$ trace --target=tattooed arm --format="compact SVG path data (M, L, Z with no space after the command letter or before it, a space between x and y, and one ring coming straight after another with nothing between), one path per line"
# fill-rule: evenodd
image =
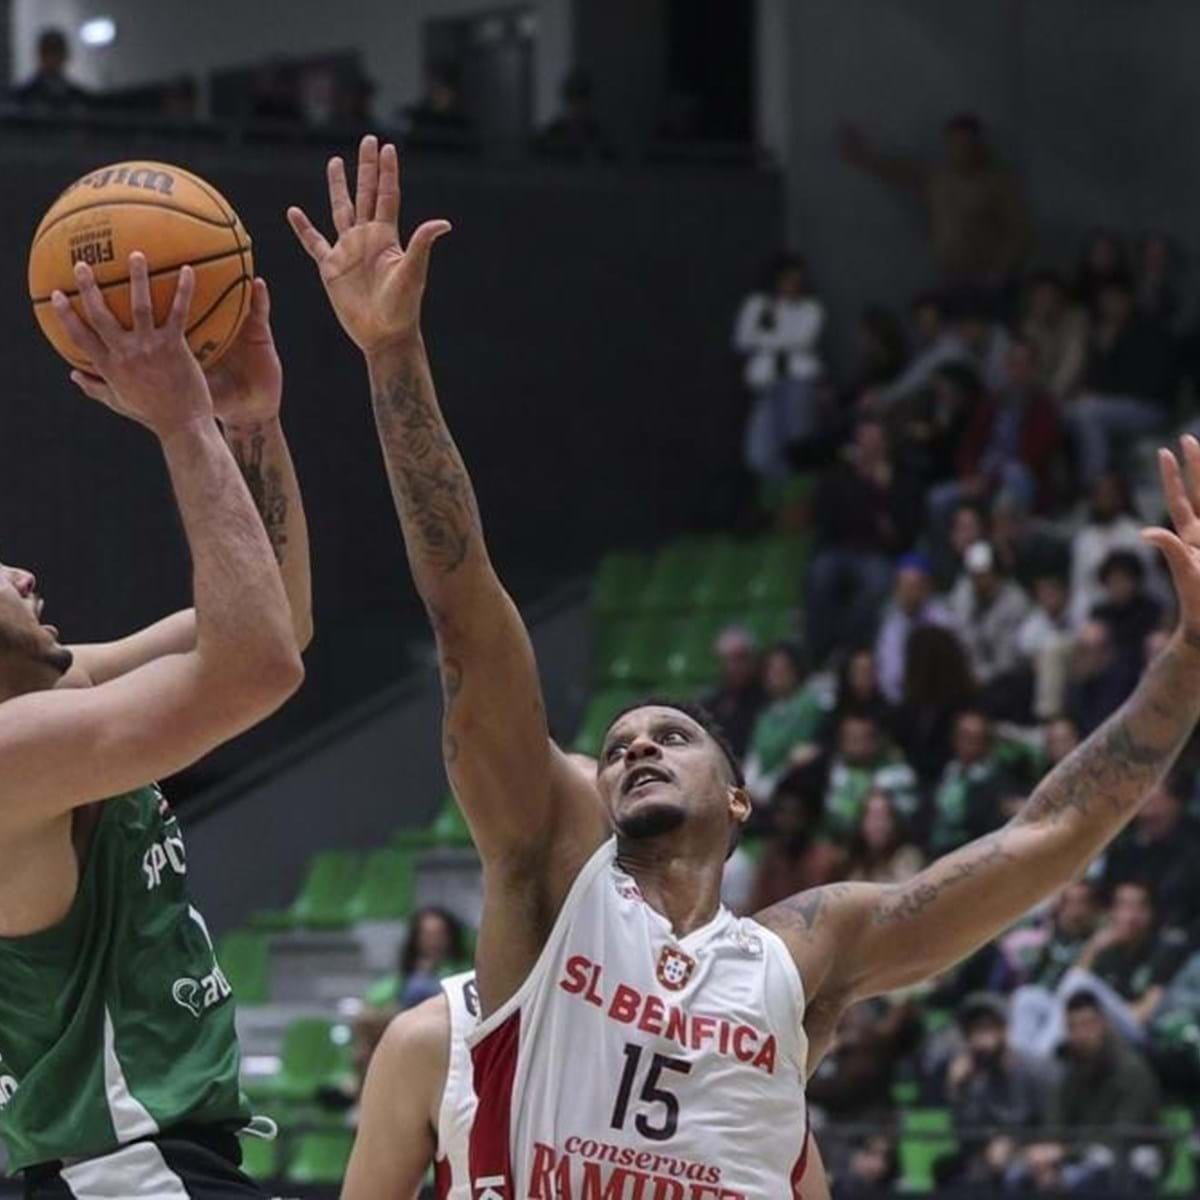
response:
M1200 524L1174 456L1166 452L1159 456L1165 490L1176 531L1148 530L1145 538L1165 553L1182 611L1180 628L1123 707L1048 775L1009 824L941 859L907 883L892 886L836 885L800 895L766 910L761 919L785 938L799 962L808 995L827 1001L835 1010L854 1000L927 979L956 964L1076 876L1122 830L1170 768L1200 718ZM1185 437L1183 446L1192 495L1200 496L1200 443Z
M329 162L328 181L337 240L332 246L298 208L289 209L289 221L317 267L339 322L366 357L377 429L414 582L428 611L437 643L445 701L443 745L447 770L485 865L485 913L478 960L485 1009L493 1008L525 976L576 869L608 832L592 787L551 743L534 656L526 628L490 562L471 482L439 408L420 327L420 310L432 244L450 228L444 220L424 223L402 249L398 236L399 180L396 150L367 136L360 146L355 200L351 200L341 159Z
M216 415L222 424L224 435L261 518L282 575L298 649L305 650L312 638L311 586L307 527L299 486L279 418L283 373L273 342L269 320L269 294L264 280L256 279L253 285L250 311L234 345L207 377ZM171 615L131 635L116 641L73 646L74 664L62 684L69 687L105 683L166 655L190 652L196 645L196 614L189 608ZM114 399L106 384L97 377L76 373L71 377L90 398L112 405Z

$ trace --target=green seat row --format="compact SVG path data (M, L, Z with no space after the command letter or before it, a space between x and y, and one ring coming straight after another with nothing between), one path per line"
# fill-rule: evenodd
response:
M411 910L413 902L413 854L405 848L393 846L379 849L365 856L349 851L335 850L318 853L311 859L299 892L290 906L282 911L260 912L252 920L257 927L269 929L310 928L343 928L357 921L403 919Z
M313 1100L322 1088L338 1087L352 1075L351 1032L348 1026L319 1018L300 1018L286 1028L280 1053L280 1068L276 1074L247 1081L247 1090L253 1098L264 1103L296 1104Z
M307 1132L292 1140L286 1164L280 1142L247 1137L242 1140L242 1171L253 1179L261 1182L282 1179L289 1183L316 1186L334 1186L342 1184L353 1144L353 1135L348 1129Z
M810 554L810 540L801 535L740 541L725 537L710 539L685 538L664 547L654 559L627 552L611 553L602 561L595 575L592 597L592 611L601 618L687 612L692 610L735 611L760 607L793 608L802 596L804 575Z
M593 681L602 688L645 691L648 684L656 684L673 691L692 692L716 679L719 666L714 648L721 630L732 623L746 627L762 647L795 633L796 614L793 609L764 607L742 614L702 612L686 617L659 615L610 620L596 630L593 647Z

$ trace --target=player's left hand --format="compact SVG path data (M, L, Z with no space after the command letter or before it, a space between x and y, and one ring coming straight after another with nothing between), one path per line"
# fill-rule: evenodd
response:
M282 365L274 343L270 322L270 298L266 283L261 277L253 281L250 311L233 344L217 364L206 372L216 416L226 428L260 425L275 418L280 410L282 390ZM90 398L111 405L112 392L101 378L73 370L70 378Z
M1176 592L1183 630L1194 643L1200 644L1200 441L1190 434L1181 439L1183 467L1171 450L1159 450L1159 465L1163 488L1174 531L1163 528L1148 528L1143 533L1143 538L1162 552L1169 568Z

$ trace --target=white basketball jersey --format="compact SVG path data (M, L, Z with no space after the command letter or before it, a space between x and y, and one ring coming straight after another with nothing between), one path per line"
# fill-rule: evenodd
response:
M436 1130L435 1187L436 1200L472 1200L469 1169L469 1136L476 1109L471 1053L466 1039L478 1024L480 1009L474 972L466 972L445 978L440 982L449 1005L449 1045L448 1066L440 1103Z
M470 1034L478 1108L470 1137L471 1200L771 1200L798 1196L806 1143L804 999L798 970L779 937L752 920L737 918L724 908L704 927L677 939L668 920L643 900L635 880L617 865L615 839L598 850L578 875L532 972L513 997Z

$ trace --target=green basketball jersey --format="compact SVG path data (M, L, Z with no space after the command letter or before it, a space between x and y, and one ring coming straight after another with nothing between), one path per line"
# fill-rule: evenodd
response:
M204 920L188 901L184 847L177 820L156 788L145 788L105 802L72 907L64 919L51 929L24 937L0 940L0 1130L14 1170L49 1160L96 1156L184 1121L240 1128L250 1116L238 1084L240 1062L230 988L218 965Z

